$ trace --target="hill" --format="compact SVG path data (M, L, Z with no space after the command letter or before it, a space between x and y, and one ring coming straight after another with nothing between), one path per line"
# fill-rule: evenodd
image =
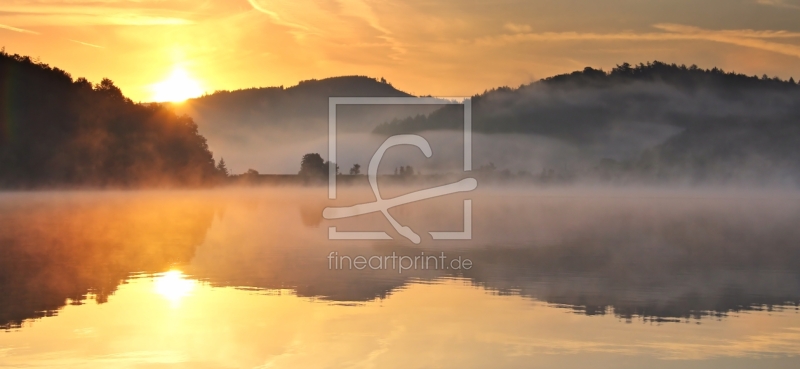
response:
M135 104L129 99L108 78L94 86L84 78L73 79L67 72L24 56L7 54L3 51L0 55L0 86L3 86L0 103L0 186L18 188L66 186L116 187L202 185L210 182L217 176L212 155L192 118L181 116L164 106Z
M217 92L174 105L176 111L192 116L197 122L201 133L208 138L209 143L226 161L234 172L239 173L251 168L267 172L296 173L300 157L311 150L322 151L311 142L326 143L328 130L329 97L411 97L412 95L397 89L383 79L376 79L364 76L343 76L316 80L307 80L290 87L269 87ZM350 105L337 108L338 130L343 133L369 132L379 124L393 119L429 113L435 110L434 106L362 106Z
M651 146L636 150L640 154L608 158L621 162L616 171L619 177L638 175L661 179L681 177L692 180L758 180L765 177L800 178L800 88L794 80L785 81L775 78L747 76L720 70L681 66L657 62L635 66L625 63L608 72L590 68L568 74L556 76L514 89L505 87L488 91L473 98L473 128L475 132L490 134L518 134L548 137L580 148L621 146L619 136L628 136L627 142L652 142ZM425 116L395 120L376 127L375 133L387 135L399 133L461 129L463 113L459 107L447 106Z
M269 128L287 131L298 130L306 131L324 128L323 133L327 133L329 97L411 97L412 95L396 89L384 80L378 80L364 76L342 76L318 80L314 79L299 82L296 86L254 88L230 91L218 91L212 94L192 99L174 106L177 111L196 117L200 129L211 136L222 135L230 135L234 132L246 129L250 131L246 135L251 135L253 130ZM376 124L384 122L381 118L388 115L390 119L396 117L396 112L409 109L381 109L379 116L374 116L375 111L349 109L345 107L344 112L352 122L345 129L358 130L366 128L372 129ZM367 114L370 118L364 119Z

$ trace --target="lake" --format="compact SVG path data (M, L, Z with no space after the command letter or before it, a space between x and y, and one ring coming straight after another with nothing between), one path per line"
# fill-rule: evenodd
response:
M220 190L7 192L0 195L0 367L151 368L745 368L753 367L798 368L800 359L800 193L791 191L714 189L480 188L474 192L395 207L390 215L422 236L418 245L397 234L380 212L335 221L322 218L324 207L374 201L367 187L344 189L336 201L327 200L326 188L262 188ZM432 240L428 232L465 230L463 200L471 199L471 240ZM385 231L392 240L328 240L331 225L339 231ZM409 190L395 187L386 193L399 194Z

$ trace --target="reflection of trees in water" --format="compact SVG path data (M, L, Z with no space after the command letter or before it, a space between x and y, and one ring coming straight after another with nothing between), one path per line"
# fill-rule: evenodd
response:
M499 294L523 295L587 314L614 314L620 317L664 321L728 314L732 311L775 308L800 302L800 214L795 204L780 209L748 207L744 217L724 206L671 208L660 203L638 201L635 206L601 203L592 207L576 206L585 200L549 200L545 204L519 204L519 198L492 208L475 200L485 218L497 220L488 228L475 230L475 234L489 236L462 249L445 248L446 255L472 259L473 269L456 273L442 271L352 270L329 270L327 257L332 250L350 256L439 254L440 250L411 247L405 242L380 242L370 245L327 241L327 226L320 218L322 204L292 198L282 193L267 201L254 201L250 196L228 207L218 232L207 233L215 214L216 204L209 196L140 194L134 195L21 195L0 200L0 324L6 328L18 326L23 320L52 314L70 300L79 302L90 293L103 303L132 272L162 272L174 263L189 263L181 270L214 286L252 287L258 289L293 289L297 295L336 301L365 301L384 298L412 283L424 283L443 277L462 276L476 285ZM514 218L502 217L512 206Z
M800 220L800 213L783 213L787 216L779 220L766 218L755 222L724 213L715 214L703 212L676 214L656 220L637 218L634 213L611 213L594 226L563 234L562 241L546 246L503 248L488 248L467 253L475 261L475 267L464 274L477 284L493 290L529 296L590 315L611 313L624 318L642 317L647 320L662 321L666 318L700 318L704 316L722 316L742 310L779 309L781 305L797 305L800 301L800 230L796 226Z
M304 225L308 227L319 227L323 220L322 213L324 209L325 205L321 203L314 206L309 204L303 205L299 208L301 220Z
M682 257L665 258L659 254L609 244L605 251L567 245L526 250L518 249L492 249L469 254L472 259L482 261L464 275L476 284L502 294L516 294L530 297L571 309L586 315L601 315L609 313L628 319L639 317L649 320L659 320L663 318L700 318L706 316L724 316L731 312L746 310L775 309L800 302L800 275L794 270L781 269L782 259L775 259L775 265L757 265L742 267L729 267L711 260L686 259ZM637 253L641 254L624 261L619 260Z
M447 255L469 257L474 263L473 269L458 273L407 271L401 277L394 271L334 271L327 279L317 278L314 290L298 290L303 293L312 292L333 300L366 300L385 296L416 278L428 279L451 275L466 277L477 285L497 293L527 296L590 315L611 314L627 319L638 317L652 321L675 321L726 316L730 313L747 310L779 310L800 303L800 227L800 209L790 203L782 207L766 204L751 206L749 202L717 200L711 202L695 201L650 212L642 210L661 203L647 202L601 206L602 214L577 215L579 210L566 205L561 210L548 208L549 222L544 227L551 231L544 241L530 242L522 246L504 246L501 241L495 246L448 251ZM345 250L336 249L344 254L390 255L393 251L412 256L435 251L386 244L379 248ZM296 271L286 270L283 279L300 277ZM383 286L387 290L377 295L373 287ZM533 206L530 211L542 212L544 208ZM543 233L544 229L531 229L530 233ZM555 224L567 224L559 229L553 229Z
M7 329L18 326L26 319L53 315L69 300L78 305L91 294L102 304L132 272L162 272L174 263L185 263L191 259L197 246L202 242L214 216L214 208L207 203L163 195L120 195L104 194L94 195L86 193L72 196L55 196L28 194L4 198L0 204L0 327Z

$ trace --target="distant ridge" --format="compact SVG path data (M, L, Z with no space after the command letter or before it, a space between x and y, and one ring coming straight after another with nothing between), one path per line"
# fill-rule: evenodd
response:
M365 76L342 76L317 80L315 79L300 81L297 85L286 88L282 86L243 89L230 91L218 91L212 94L188 100L184 103L175 105L177 110L197 116L201 129L214 129L208 126L219 120L223 120L228 124L253 126L274 125L282 125L285 120L318 119L323 116L327 119L329 97L411 97L412 95L394 88L390 83Z
M792 79L786 80L729 73L717 68L707 69L655 62L635 66L625 63L608 72L591 68L548 78L514 89L505 87L489 90L473 97L473 131L491 134L522 134L553 138L582 150L592 147L611 152L636 142L656 142L635 157L611 157L600 166L605 177L623 180L644 177L656 180L685 179L692 182L728 182L732 181L800 183L800 86ZM446 106L428 115L395 120L378 126L373 132L384 135L428 131L460 129L463 118L461 108ZM627 143L620 144L619 137L626 137Z
M305 152L296 152L303 145L327 139L328 131L329 97L413 97L413 95L397 89L384 80L362 76L344 76L302 81L291 87L269 87L217 92L173 105L178 112L187 114L195 119L201 132L208 140L211 147L231 165L231 169L238 173L254 168L260 171L296 172L299 162L288 167L284 164L280 169L267 169L276 167L269 160L298 160ZM337 115L340 123L337 128L340 133L369 133L379 124L393 119L429 113L435 110L436 106L351 106L337 108ZM318 148L309 148L304 150L323 151Z
M473 97L474 131L490 133L528 133L545 135L569 141L582 142L590 141L616 122L629 121L643 121L673 125L684 128L716 118L747 120L774 118L796 121L800 113L796 108L800 87L793 79L786 81L765 76L759 77L726 72L717 68L705 69L656 61L636 66L624 63L608 72L588 67L583 70L547 78L516 88L502 87L491 89ZM446 107L426 117L419 117L393 121L376 127L375 133L417 132L424 130L457 129L462 119L458 107ZM772 94L784 101L765 101L762 94ZM724 103L737 110L712 110L725 107ZM720 101L724 106L710 106ZM718 101L707 101L702 99L714 99Z

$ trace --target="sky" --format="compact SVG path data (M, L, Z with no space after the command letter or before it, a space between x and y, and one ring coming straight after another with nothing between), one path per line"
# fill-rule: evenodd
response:
M154 101L164 92L164 81L182 81L203 92L295 84L302 80L343 75L363 75L385 78L397 88L416 95L469 96L497 86L515 86L590 66L607 70L626 61L633 64L655 60L781 78L800 77L800 0L504 0L482 1L459 0L5 0L0 1L0 44L7 52L28 55L96 83L108 76L134 101Z

